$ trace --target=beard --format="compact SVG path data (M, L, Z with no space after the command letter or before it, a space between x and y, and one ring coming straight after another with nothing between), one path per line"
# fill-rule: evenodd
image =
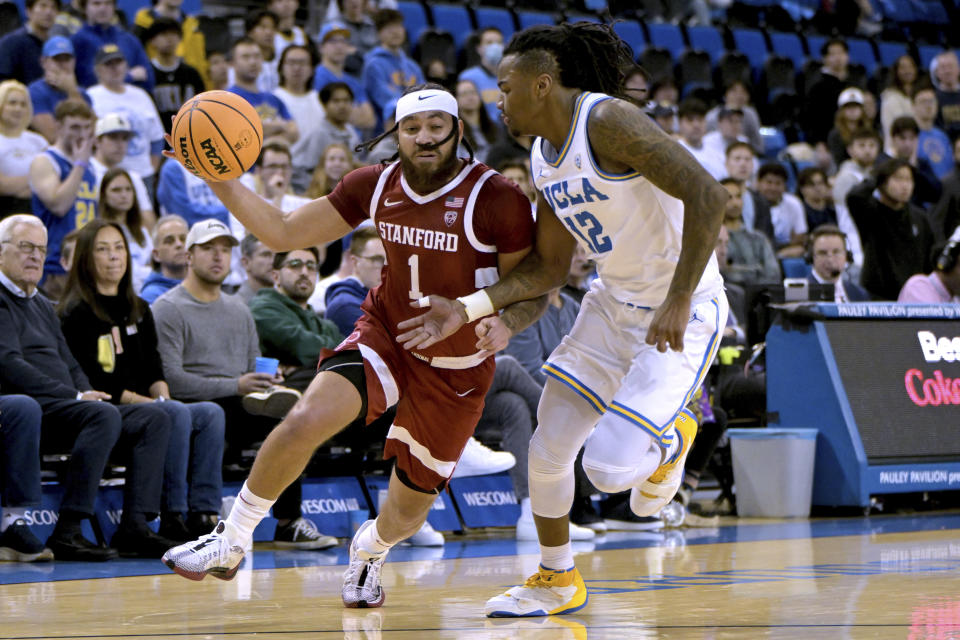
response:
M298 280L292 284L281 283L280 287L285 295L299 305L306 303L314 292L315 287L309 287L309 283L302 288L298 285L302 282Z
M429 193L447 184L455 175L459 167L460 160L457 156L457 144L453 143L447 155L442 150L443 144L435 149L429 149L437 152L440 156L438 164L434 168L417 166L412 159L401 152L399 156L403 174L410 186L419 193ZM424 147L418 147L415 154L427 149Z

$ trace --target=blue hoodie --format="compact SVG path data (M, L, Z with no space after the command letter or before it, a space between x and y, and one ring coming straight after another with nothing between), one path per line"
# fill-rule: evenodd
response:
M362 75L363 86L378 115L378 127L382 125L381 115L384 106L392 99L398 99L406 88L425 81L419 65L401 51L400 55L395 55L383 47L377 47L369 52L365 57Z
M151 304L160 296L164 293L180 284L183 280L164 277L160 272L154 270L146 277L139 296L149 304Z
M357 277L351 276L333 283L325 291L325 318L334 322L343 336L349 336L353 331L355 322L362 314L361 305L366 297L368 290Z

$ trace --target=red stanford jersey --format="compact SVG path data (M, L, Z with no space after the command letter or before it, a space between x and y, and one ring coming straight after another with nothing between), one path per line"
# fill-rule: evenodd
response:
M477 162L469 164L449 183L433 193L422 196L413 191L403 177L399 162L362 167L347 174L327 198L348 223L355 227L368 218L373 221L383 242L387 259L381 285L373 289L363 303L363 310L393 334L397 334L397 323L424 312L409 305L425 295L437 294L451 299L469 294L498 281L498 253L512 253L533 246L534 225L529 202L519 189L489 167ZM423 357L462 357L475 355L477 338L473 322L439 343L414 354Z

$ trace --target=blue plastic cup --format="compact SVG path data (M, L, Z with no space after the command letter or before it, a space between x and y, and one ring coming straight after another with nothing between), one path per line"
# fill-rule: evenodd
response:
M279 360L275 358L257 357L255 365L255 373L265 373L275 377L279 366Z

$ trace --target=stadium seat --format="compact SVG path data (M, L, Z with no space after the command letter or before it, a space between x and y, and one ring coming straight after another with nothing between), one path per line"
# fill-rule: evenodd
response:
M531 26L543 24L550 25L555 24L555 19L553 14L549 13L533 11L518 11L517 16L520 29L525 29Z
M933 45L919 45L917 48L918 50L921 72L929 69L929 66L932 61L943 49L942 47Z
M442 4L431 4L430 7L433 18L433 24L436 28L448 31L453 37L458 50L462 48L467 38L474 29L466 6Z
M865 70L868 75L872 75L877 65L877 59L872 44L866 40L855 38L848 38L846 42L849 48L849 57L851 62L863 65Z
M427 14L423 6L420 2L413 0L400 0L397 4L398 10L404 15L404 26L406 27L408 40L411 44L417 42L421 34L428 26Z
M719 29L712 26L704 26L691 26L687 28L687 36L691 48L698 50L705 51L709 56L713 65L717 65L725 50L723 37Z
M775 159L779 153L787 147L787 140L782 130L778 128L765 126L760 128L760 134L764 144L764 156L768 159Z
M650 42L653 46L665 49L670 52L673 59L677 60L686 48L682 32L678 26L668 23L651 23L646 25Z
M805 278L811 273L812 267L802 258L795 257L791 258L784 258L780 259L780 263L783 274L785 278Z
M762 32L754 29L732 29L732 34L735 49L745 55L748 59L754 74L758 76L768 55L768 51L766 41Z
M597 23L602 23L603 21L595 15L590 14L568 13L565 17L565 21L569 23L574 23L583 21Z
M821 59L821 50L823 46L827 41L826 36L816 35L808 35L806 38L806 46L808 58L819 60Z
M912 0L913 8L919 22L925 23L930 25L945 26L950 24L950 19L946 9L938 0Z
M667 78L673 79L675 77L673 59L668 50L660 47L648 46L642 53L638 61L644 68L650 76L651 84Z
M898 57L908 53L908 48L906 44L897 42L882 41L877 43L879 53L880 63L884 66L888 67L892 65Z
M788 58L792 61L795 69L799 70L802 66L806 57L801 39L796 33L782 32L769 32L771 44L772 53Z
M509 41L514 32L515 28L513 17L507 9L503 8L478 6L474 10L474 15L478 30L491 26L496 27L502 32L505 42Z
M618 36L632 48L635 56L642 52L647 45L647 40L642 28L637 22L630 20L623 20L614 24L613 27Z
M908 24L917 22L917 17L912 4L909 0L878 0L878 3L884 16L889 20L898 23Z

